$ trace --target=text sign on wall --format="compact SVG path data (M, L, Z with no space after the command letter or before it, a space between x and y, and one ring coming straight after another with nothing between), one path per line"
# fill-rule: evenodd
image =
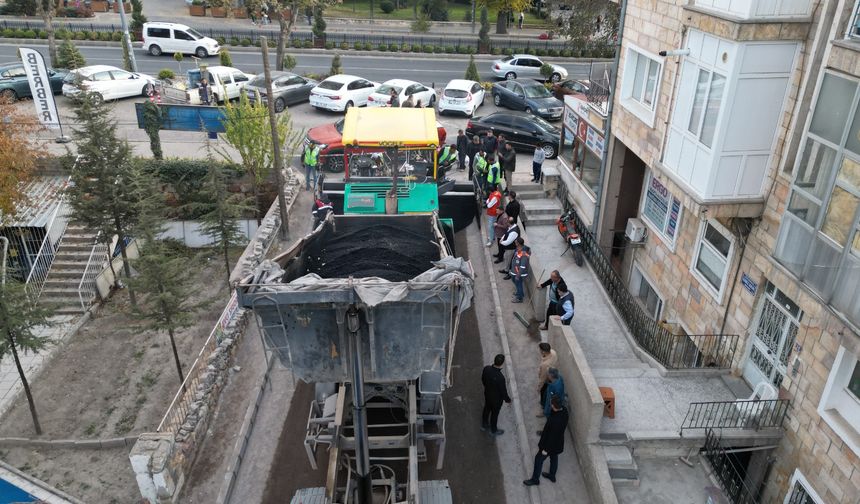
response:
M755 295L757 288L757 283L752 280L745 271L742 275L741 280L743 286L751 295Z
M29 48L19 48L24 67L29 83L33 101L39 121L47 128L56 129L60 128L59 118L46 66L43 57L39 52Z

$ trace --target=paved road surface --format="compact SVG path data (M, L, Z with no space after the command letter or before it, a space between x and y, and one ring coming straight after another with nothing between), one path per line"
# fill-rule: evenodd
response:
M350 55L347 51L341 58L344 72L380 82L395 78L404 78L441 87L451 79L463 78L469 59L461 55L452 55L442 58L421 58ZM112 47L80 46L80 50L89 65L100 64L122 66L122 54L120 46ZM178 70L179 66L171 56L152 57L140 49L135 51L139 71L153 75L163 68ZM327 73L330 67L332 55L298 54L296 58L298 63L296 73ZM259 53L235 50L231 55L234 66L250 73L262 73L262 59ZM564 63L571 78L588 78L591 63ZM17 45L0 44L0 63L17 59ZM482 59L477 62L483 80L494 80L489 70L490 59ZM27 45L47 55L47 46L39 44ZM182 65L183 70L193 67L192 58L188 55ZM218 64L218 57L208 58L209 65ZM274 49L269 55L274 66Z

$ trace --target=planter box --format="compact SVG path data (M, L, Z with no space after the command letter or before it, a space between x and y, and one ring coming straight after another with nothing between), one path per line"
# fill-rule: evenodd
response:
M242 7L238 7L233 9L233 17L237 19L245 19L248 17L248 13L246 8Z
M132 10L130 2L125 2L124 0L123 4L125 13L130 13ZM115 13L119 13L119 6L120 4L117 0L113 5L113 12Z
M189 5L189 14L192 16L205 16L206 14L204 5L195 5L191 4L193 5Z
M223 7L213 7L209 9L212 16L212 17L221 18L226 18L227 16L227 9Z
M108 7L108 2L105 0L92 0L90 3L90 7L93 12L108 12L109 8Z

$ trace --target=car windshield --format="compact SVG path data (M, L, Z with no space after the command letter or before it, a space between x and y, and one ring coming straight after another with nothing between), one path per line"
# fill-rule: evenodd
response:
M204 38L204 36L195 30L190 28L189 29L185 31L197 40Z
M374 93L388 95L393 89L398 96L403 89L402 87L385 84L382 84Z
M342 119L335 123L335 127L338 133L342 134L343 132L344 120Z
M256 87L265 88L266 86L265 79L265 75L261 74L250 80L247 85L249 86Z
M334 90L339 90L343 87L343 83L341 82L330 80L325 80L317 86L322 89L331 90L336 91Z
M501 59L502 62L506 62L510 61L514 59L513 56L506 56Z
M532 85L524 87L525 96L528 98L541 98L550 97L551 93L542 85Z
M447 89L443 92L445 97L454 98L464 98L468 96L468 92L464 90L456 89Z

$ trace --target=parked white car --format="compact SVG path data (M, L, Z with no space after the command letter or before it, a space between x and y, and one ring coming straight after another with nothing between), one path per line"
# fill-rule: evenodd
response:
M356 76L342 74L338 74L324 80L311 90L309 102L314 108L335 111L343 111L354 106L365 106L371 93L375 91L379 84Z
M536 56L524 54L516 54L518 55L507 56L492 63L490 68L494 76L508 80L520 78L529 78L541 80L545 80L540 71L544 62ZM568 74L566 69L558 65L551 64L553 71L550 78L551 82L558 82L567 78Z
M171 55L177 52L187 54L193 54L199 58L205 58L212 55L216 55L221 51L217 41L201 34L192 28L182 24L162 22L149 22L142 25L143 49L153 56L158 56L165 53Z
M412 96L413 102L416 106L420 102L422 106L434 106L436 99L435 90L414 81L401 79L392 79L385 82L376 89L368 98L368 107L383 107L389 105L392 90L396 92L401 106L406 102L409 96Z
M220 66L212 66L207 68L204 77L199 69L195 69L188 71L188 90L195 90L198 88L202 78L206 78L209 83L212 103L216 103L224 101L224 99L231 100L238 99L242 91L255 75L245 73L238 69L232 67ZM193 92L189 94L189 102L192 104L199 104L199 92Z
M92 93L96 99L104 101L136 96L147 96L153 89L156 79L148 75L130 72L116 67L104 65L93 65L70 71L64 80L62 95L73 98L86 91Z
M478 108L484 103L485 91L480 83L470 80L456 79L449 82L445 88L439 100L438 111L440 115L452 112L463 113L468 117L472 117Z

